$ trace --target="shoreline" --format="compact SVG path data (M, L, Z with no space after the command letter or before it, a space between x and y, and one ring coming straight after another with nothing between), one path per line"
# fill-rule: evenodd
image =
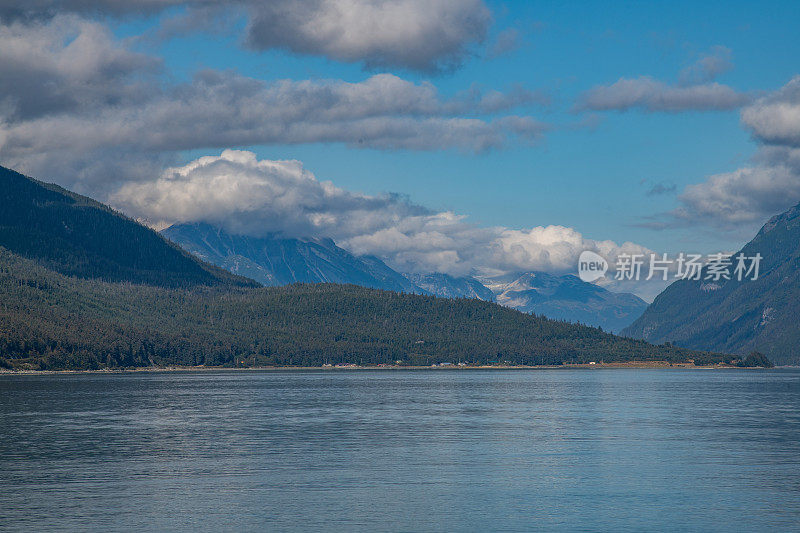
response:
M113 374L146 373L199 372L238 372L267 371L282 372L305 371L400 371L405 370L426 371L455 371L488 370L502 371L517 370L556 370L579 369L585 370L606 369L674 369L678 370L695 369L702 370L757 369L762 367L739 367L732 365L717 364L713 365L695 365L691 363L669 363L661 361L652 361L648 362L635 362L530 366L526 365L478 365L410 366L388 365L299 366L222 367L196 366L147 367L122 369L49 370L20 370L0 369L0 375L45 375L68 374Z

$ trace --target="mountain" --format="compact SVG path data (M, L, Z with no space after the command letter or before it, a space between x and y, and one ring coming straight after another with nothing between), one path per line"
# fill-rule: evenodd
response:
M373 288L418 294L424 291L377 258L371 256L357 257L336 245L331 239L304 239L273 237L259 238L229 234L220 229L204 223L174 225L162 231L163 236L202 259L237 274L251 278L267 286L277 286L295 283L327 283L352 284Z
M621 333L659 343L669 341L681 346L743 354L756 350L765 354L776 364L800 364L800 249L800 204L768 221L753 239L739 251L747 258L759 253L762 257L758 279L735 279L712 282L704 280L680 280L673 283L658 296L640 318ZM701 278L707 278L705 270Z
M497 293L496 301L500 304L523 312L540 314L550 318L602 327L606 331L618 332L638 318L647 306L646 302L632 294L611 292L599 286L585 282L573 275L558 276L542 272L530 272L515 277L509 284L497 283L492 286Z
M432 273L430 274L407 274L406 277L427 293L437 296L447 298L475 298L486 301L495 301L494 293L476 279L471 277L456 277L442 273Z
M240 278L218 268L203 263L169 242L153 231L121 215L104 205L51 184L42 183L9 169L0 166L0 246L21 256L35 260L55 271L70 276L120 282L143 283L170 287L225 284L254 285L252 281Z

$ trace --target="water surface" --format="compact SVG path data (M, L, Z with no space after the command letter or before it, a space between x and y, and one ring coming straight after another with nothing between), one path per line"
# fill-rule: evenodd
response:
M259 371L0 376L0 528L11 530L150 530L159 531L236 530L447 531L608 530L741 531L800 529L800 370L575 370L511 371Z

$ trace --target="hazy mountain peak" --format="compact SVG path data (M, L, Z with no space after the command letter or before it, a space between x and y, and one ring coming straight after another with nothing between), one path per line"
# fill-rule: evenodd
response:
M610 331L618 331L629 324L643 312L647 304L637 296L627 293L614 293L602 287L584 282L574 275L556 275L544 272L533 271L516 274L505 280L512 279L505 283L494 283L490 285L496 294L496 301L501 304L525 312L541 314L548 317L602 327Z
M242 235L235 235L206 223L187 224L177 224L162 231L163 235L190 252L205 260L237 274L244 275L269 286L285 285L295 283L326 283L353 284L367 287L411 293L425 292L374 256L358 257L339 247L329 238L290 238L274 235L259 238Z

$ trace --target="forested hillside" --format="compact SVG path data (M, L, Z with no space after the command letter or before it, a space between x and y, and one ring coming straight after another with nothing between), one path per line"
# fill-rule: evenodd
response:
M79 369L137 367L156 365L321 365L327 363L388 363L400 360L407 364L430 364L440 362L505 362L534 365L568 362L650 360L714 362L730 360L728 356L707 354L617 337L595 329L528 315L479 300L454 300L339 285L298 285L276 288L206 287L176 289L68 278L0 248L0 366L33 369Z
M182 286L232 284L256 286L254 282L234 275L222 269L203 263L151 230L115 212L107 206L54 185L42 183L0 166L0 246L20 255L36 260L57 272L82 278L148 284L173 287Z

